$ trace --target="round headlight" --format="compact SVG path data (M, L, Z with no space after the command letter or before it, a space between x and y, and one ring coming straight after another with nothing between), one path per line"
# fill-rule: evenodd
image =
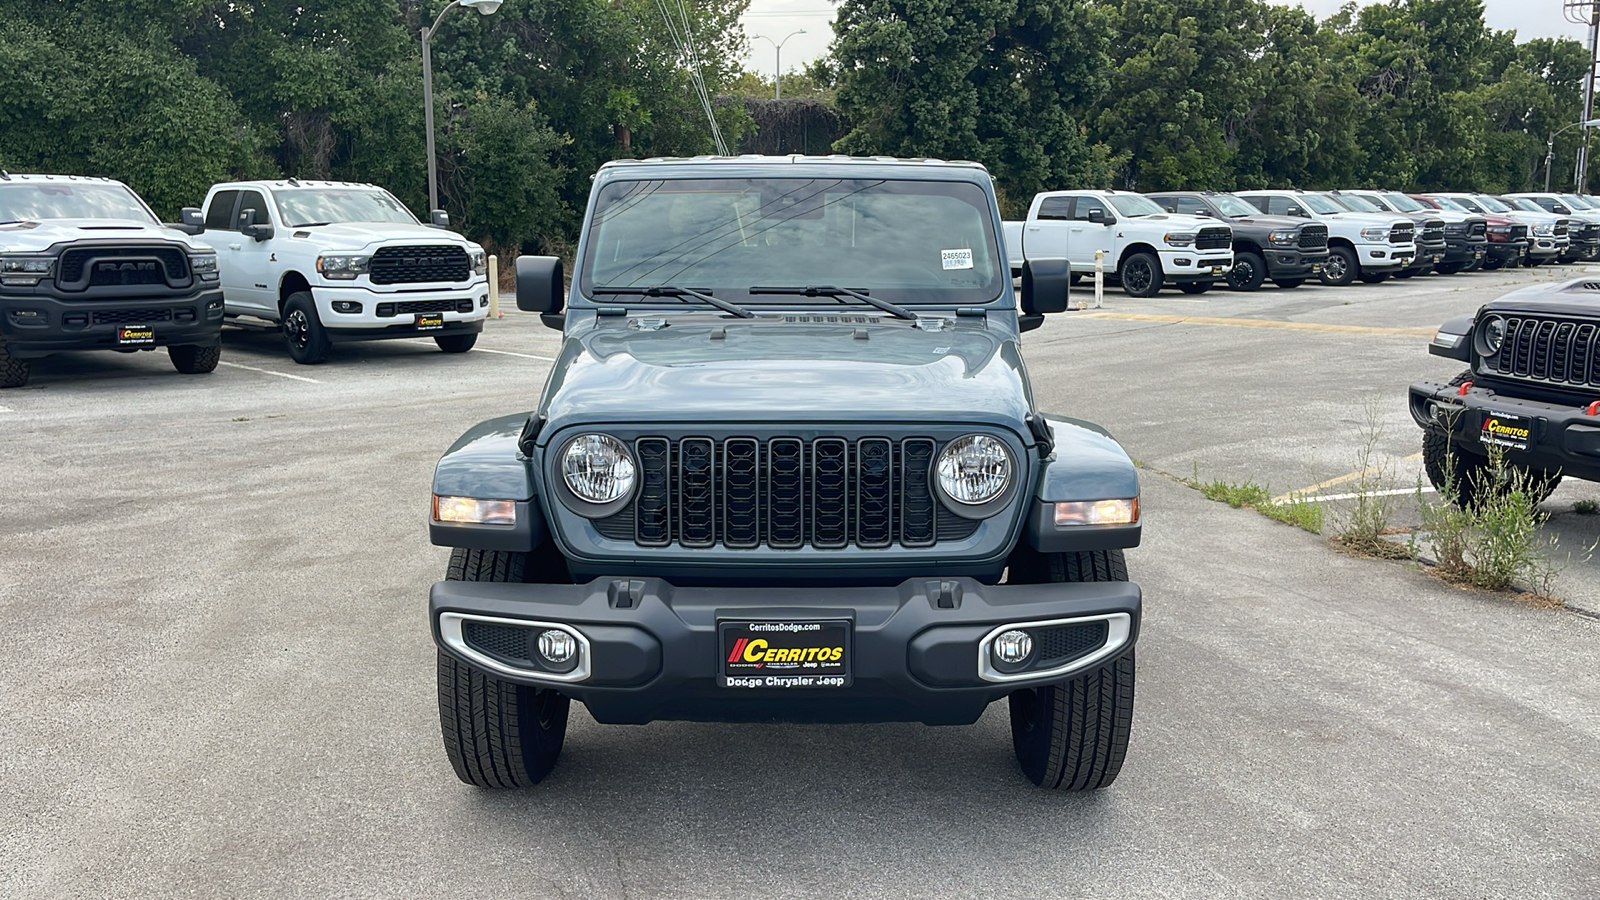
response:
M1482 334L1486 355L1491 355L1498 352L1505 336L1506 322L1504 318L1497 316L1491 316L1486 319L1482 329Z
M636 467L625 445L611 436L602 434L585 434L574 438L566 446L561 459L562 474L568 488L580 499L593 504L608 504L625 498L633 489Z
M945 495L958 503L974 506L986 503L999 497L1008 487L1012 479L1013 465L1010 452L1000 440L987 435L967 435L950 442L938 457L936 471L939 483Z

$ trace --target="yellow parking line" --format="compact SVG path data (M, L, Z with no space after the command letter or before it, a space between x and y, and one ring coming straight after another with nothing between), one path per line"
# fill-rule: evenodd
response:
M1433 337L1436 329L1410 328L1283 321L1242 318L1103 312L1083 313L1081 317L1176 324L1195 324L1314 332L1376 334Z
M1272 498L1272 502L1284 502L1293 497L1308 498L1324 489L1358 479L1381 471L1381 467L1369 467L1364 469L1351 472L1323 481L1299 490L1289 492ZM1399 462L1408 462L1418 460L1423 456L1421 452L1401 458ZM1346 497L1339 497L1330 499L1346 499ZM1404 492L1410 492L1410 488Z

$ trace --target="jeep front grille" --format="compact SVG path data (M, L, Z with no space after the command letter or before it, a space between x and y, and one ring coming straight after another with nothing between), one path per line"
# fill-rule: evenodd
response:
M470 260L464 248L454 245L430 245L426 246L398 246L382 247L373 254L370 264L370 279L373 284L405 284L467 281L470 276Z
M843 549L852 545L864 549L933 547L937 542L970 538L979 523L950 514L934 496L929 474L939 446L933 438L775 438L644 437L635 442L639 484L637 497L618 513L594 523L601 536L649 547L707 548L719 545L729 549Z
M1583 388L1600 385L1600 338L1595 324L1534 317L1508 317L1500 349L1496 354L1481 359L1480 371L1499 376Z
M1414 242L1415 232L1414 225L1408 223L1395 225L1391 229L1389 239L1390 243L1410 243Z
M1302 249L1318 250L1325 249L1328 245L1328 229L1324 224L1303 225L1299 230L1298 246Z
M1198 230L1195 246L1195 250L1209 250L1226 249L1231 247L1231 229L1220 227L1205 227Z

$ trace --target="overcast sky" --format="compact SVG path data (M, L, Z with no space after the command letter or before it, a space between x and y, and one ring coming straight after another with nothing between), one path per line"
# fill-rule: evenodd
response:
M774 44L756 37L761 34L774 42L783 41L792 31L806 31L790 38L783 44L782 59L784 71L798 68L824 54L832 38L833 4L827 0L752 0L743 22L752 47L748 67L769 77L775 68ZM1563 0L1485 0L1486 18L1490 27L1500 30L1516 30L1520 38L1564 36L1586 41L1587 30L1585 26L1568 23L1563 14ZM1323 19L1339 9L1345 0L1300 0L1299 4ZM1357 0L1362 6L1373 0Z

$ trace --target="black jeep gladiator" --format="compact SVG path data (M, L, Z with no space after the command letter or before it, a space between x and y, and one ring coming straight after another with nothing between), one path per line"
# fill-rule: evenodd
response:
M1282 288L1297 288L1309 278L1319 275L1328 257L1328 231L1326 225L1297 218L1267 215L1231 193L1208 192L1162 192L1149 194L1150 199L1170 212L1210 217L1227 222L1233 229L1234 266L1227 276L1227 283L1235 290L1255 291L1268 279Z
M658 721L972 723L996 700L1009 704L1014 752L1025 777L1044 788L1092 791L1116 779L1129 745L1141 598L1122 557L1140 538L1138 474L1127 455L1103 429L1035 407L1019 335L1066 307L1069 270L1063 259L1029 259L1015 293L990 176L980 164L797 157L608 162L596 175L569 289L558 258L523 256L517 261L517 305L564 333L563 346L533 409L477 424L446 453L435 470L431 541L452 549L445 580L432 587L428 618L438 649L439 707L446 754L460 780L486 788L531 785L550 773L562 748L570 702L579 701L602 724Z
M1564 283L1528 286L1482 306L1476 314L1445 321L1429 346L1430 353L1468 363L1468 368L1449 383L1419 382L1409 388L1409 409L1422 430L1425 468L1434 487L1462 505L1470 505L1486 491L1505 488L1507 481L1489 477L1491 448L1498 448L1511 470L1522 473L1535 502L1547 498L1563 476L1600 481L1600 281L1578 279Z

